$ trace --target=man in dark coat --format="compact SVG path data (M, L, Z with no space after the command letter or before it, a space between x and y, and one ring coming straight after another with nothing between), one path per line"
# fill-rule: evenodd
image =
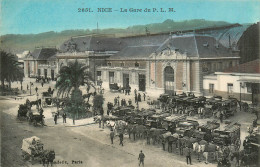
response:
M220 122L223 123L223 115L221 111L220 115L219 119L220 117Z
M124 106L124 101L125 100L121 99L121 106Z
M144 160L145 156L142 151L141 149L138 159L139 161L139 167L142 162L143 167L144 167Z
M55 124L57 124L57 117L58 117L56 113L54 117Z
M130 98L128 101L129 106L130 105L132 105L132 100Z
M146 95L147 94L143 93L143 98L145 102Z
M35 90L37 94L38 89L37 86L35 89Z
M187 147L185 148L185 152L187 164L188 166L188 160L191 166L191 148Z
M141 95L142 94L138 93L138 101L141 102Z
M136 96L137 94L137 90L135 88L134 92Z
M119 135L120 141L119 145L122 145L123 147L123 133L121 131Z
M165 152L165 144L166 142L164 138L163 137L162 142L163 149Z
M64 112L62 116L63 118L63 123L66 123L66 113Z
M114 106L116 106L117 102L117 97L115 97L114 100Z

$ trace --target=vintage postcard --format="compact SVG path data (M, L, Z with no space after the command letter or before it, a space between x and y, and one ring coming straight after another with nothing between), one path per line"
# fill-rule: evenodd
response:
M1 158L2 167L130 167L140 166L153 167L182 167L186 166L229 167L243 166L248 167L260 167L260 123L259 119L260 105L260 36L260 0L79 0L0 0L0 78Z

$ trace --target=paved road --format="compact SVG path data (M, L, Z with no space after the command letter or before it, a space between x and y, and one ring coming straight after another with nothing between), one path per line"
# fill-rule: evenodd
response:
M26 122L16 120L15 118L5 113L1 112L1 144L2 142L1 151L2 152L1 159L1 166L6 167L31 166L29 162L24 162L21 157L21 149L22 139L27 137L36 136L40 137L43 142L46 149L54 149L56 153L56 161L67 161L69 165L54 165L57 166L87 166L91 167L106 166L121 166L121 164L129 164L125 166L134 166L136 159L135 157L121 150L115 149L108 145L105 145L99 142L90 139L77 133L71 132L70 129L63 127L55 128L43 127L35 127L31 126ZM73 159L75 161L82 161L82 164L72 164ZM41 166L36 164L35 166Z
M118 136L115 140L115 144L111 146L109 139L108 130L99 129L96 124L85 127L67 127L63 126L45 127L35 127L29 124L25 121L20 121L15 118L15 116L3 112L3 110L13 110L18 105L17 101L0 99L1 127L1 153L2 151L1 160L1 166L6 167L15 167L32 166L30 163L22 160L20 147L21 149L22 139L33 136L38 136L44 144L45 149L54 149L56 153L56 162L60 161L61 162L67 161L68 164L55 164L54 166L68 167L66 166L98 167L108 166L133 167L138 166L137 159L140 149L144 150L147 159L145 160L146 166L166 167L174 165L179 167L186 166L185 157L176 154L163 152L160 145L156 146L146 145L144 140L139 140L135 142L128 140L125 136L125 146L123 147L119 145ZM195 166L205 166L205 164L196 162L193 161ZM82 161L82 164L72 164L72 161ZM35 167L40 167L41 165L37 163L33 165ZM206 167L215 166L215 164L208 164Z

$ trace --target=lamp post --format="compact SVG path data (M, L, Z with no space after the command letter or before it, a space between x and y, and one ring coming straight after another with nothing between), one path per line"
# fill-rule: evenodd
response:
M31 94L31 80L30 82L30 96Z
M242 82L240 82L240 112L241 110L241 92Z
M157 52L155 52L155 59L154 68L155 72L154 70L154 74L155 78L154 76L155 83L154 81L155 87L156 89L157 85L157 75L156 77L157 66L156 62Z

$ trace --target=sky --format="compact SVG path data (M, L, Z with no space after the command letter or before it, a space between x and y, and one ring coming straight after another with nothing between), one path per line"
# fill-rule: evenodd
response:
M95 29L98 21L99 29L110 28L125 28L134 25L140 25L152 23L160 23L167 19L171 19L177 21L195 19L203 19L217 21L224 21L232 23L257 23L260 19L260 0L0 0L1 4L0 14L0 35L11 34L35 34L43 32L54 31L59 32L64 30L77 29ZM97 8L112 8L112 12L97 12ZM79 8L91 8L92 12L78 12ZM156 8L156 12L144 12L145 8L151 9ZM143 10L140 12L130 12L130 8ZM127 12L120 12L121 8L129 10ZM173 8L175 12L168 12L168 8ZM167 12L160 12L160 8L162 8Z

